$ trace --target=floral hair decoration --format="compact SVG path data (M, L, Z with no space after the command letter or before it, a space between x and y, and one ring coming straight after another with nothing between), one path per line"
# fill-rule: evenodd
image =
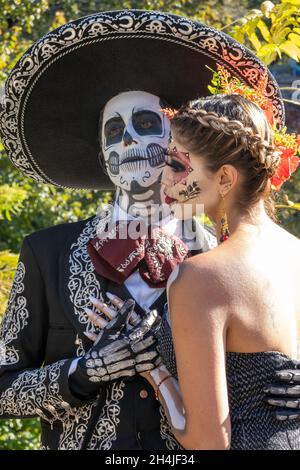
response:
M271 183L272 189L279 190L285 181L289 179L291 175L295 172L299 164L300 148L300 135L295 133L289 134L286 132L287 128L285 126L280 132L277 128L277 122L275 118L275 111L273 103L267 98L266 91L268 80L267 69L260 77L257 86L254 88L247 86L236 77L231 75L221 64L217 64L217 72L208 67L213 73L211 84L207 87L212 94L239 94L243 96L256 104L263 110L274 133L274 140L275 152L279 153L280 157L280 161L276 173L271 179ZM161 109L170 120L174 118L179 110L170 108Z

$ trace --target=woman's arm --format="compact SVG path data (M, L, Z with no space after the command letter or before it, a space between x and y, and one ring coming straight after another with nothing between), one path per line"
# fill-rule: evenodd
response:
M224 297L216 275L213 269L204 265L195 267L191 262L182 264L177 278L169 288L169 304L179 383L177 388L174 379L167 378L159 387L159 396L166 412L175 437L182 446L187 449L227 449L230 445L230 422L227 392L225 354L226 320L227 311L224 307ZM159 379L159 375L167 376L166 372L157 371L157 377L147 378L156 389ZM181 408L181 419L178 417Z
M182 397L178 382L175 377L172 376L163 363L162 365L152 370L139 374L147 379L157 393L157 397L162 404L174 436L177 431L184 431L186 422L185 417L185 411L183 407Z

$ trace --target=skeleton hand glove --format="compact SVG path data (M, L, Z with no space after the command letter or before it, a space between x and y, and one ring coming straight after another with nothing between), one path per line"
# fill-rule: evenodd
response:
M136 303L131 299L126 301L119 311L117 316L105 327L92 347L78 362L75 372L70 376L69 381L71 389L74 394L82 397L94 395L98 393L100 388L110 382L119 379L127 379L139 373L156 367L160 362L160 357L156 349L156 340L151 330L159 328L160 318L155 310L151 311L141 320L133 310ZM129 327L129 321L131 317L135 318L135 327Z
M300 420L300 361L293 361L295 368L293 369L277 371L274 378L274 384L270 384L265 390L267 403L274 406L274 415L279 420Z

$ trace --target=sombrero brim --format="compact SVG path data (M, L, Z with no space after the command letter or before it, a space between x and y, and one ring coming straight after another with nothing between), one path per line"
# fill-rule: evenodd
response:
M112 184L99 165L98 120L100 111L108 100L120 92L128 90L143 90L164 98L173 107L177 107L189 99L209 94L207 85L211 80L212 74L204 65L216 69L216 63L220 63L246 84L255 87L261 74L266 68L252 52L229 36L206 25L174 15L157 12L134 10L125 10L93 14L62 26L44 36L28 50L13 69L7 81L0 118L2 139L11 160L24 174L40 181L64 187L94 189L112 189ZM275 107L278 119L284 126L284 107L278 85L269 71L267 93Z

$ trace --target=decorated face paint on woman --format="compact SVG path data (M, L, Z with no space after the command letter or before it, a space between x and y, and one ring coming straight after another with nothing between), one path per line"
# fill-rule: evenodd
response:
M146 204L161 204L161 194L160 185L162 171L165 165L165 151L167 147L170 133L170 123L166 115L161 112L162 104L159 97L146 92L138 91L131 91L119 94L110 100L104 107L102 129L102 150L108 175L113 183L117 186L123 199L127 199L127 205L139 208Z
M170 168L165 170L163 180L165 198L166 203L171 204L176 201L184 203L197 196L201 191L198 179L195 178L194 170L192 167L189 152L179 151L173 141L172 141L169 146L166 153L166 166Z
M173 136L166 153L166 166L163 172L162 180L162 184L165 202L170 205L175 216L179 218L188 218L199 213L199 206L210 202L212 196L211 192L213 188L212 183L212 176L206 168L203 160L198 155L194 155L189 152L178 143Z

